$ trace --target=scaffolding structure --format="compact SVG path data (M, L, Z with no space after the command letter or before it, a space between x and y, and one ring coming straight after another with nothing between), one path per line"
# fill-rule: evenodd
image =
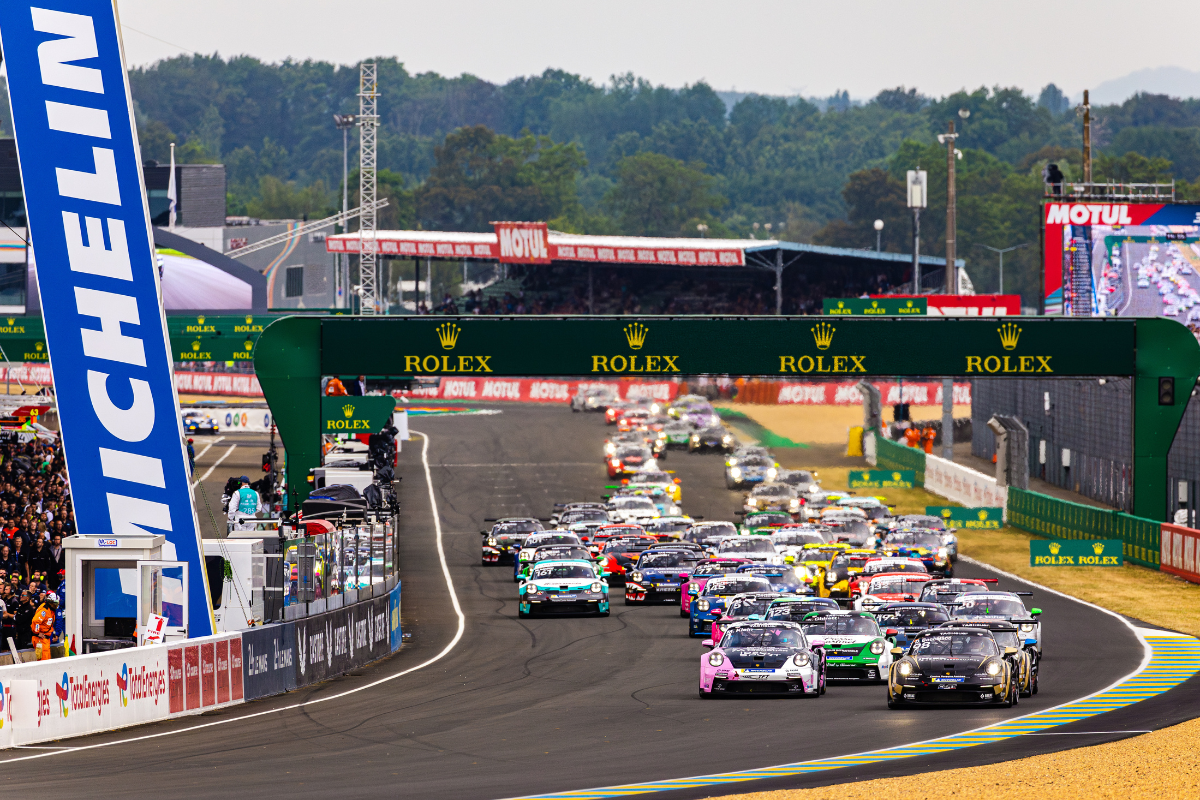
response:
M360 274L359 281L360 313L370 315L381 313L379 292L377 243L375 238L376 224L376 196L377 128L378 124L377 103L378 95L377 66L374 61L360 63L359 115L360 147L359 252Z

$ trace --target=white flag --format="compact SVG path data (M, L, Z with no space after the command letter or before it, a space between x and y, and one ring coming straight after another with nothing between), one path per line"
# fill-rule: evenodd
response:
M174 230L176 222L177 197L175 177L175 160L174 153L175 145L171 142L170 149L170 170L167 197L169 205L169 229Z

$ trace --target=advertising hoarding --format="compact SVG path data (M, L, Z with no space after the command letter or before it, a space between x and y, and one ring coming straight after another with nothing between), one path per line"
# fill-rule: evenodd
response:
M1062 202L1047 202L1043 209L1043 268L1045 313L1075 316L1165 316L1193 326L1200 325L1200 204Z

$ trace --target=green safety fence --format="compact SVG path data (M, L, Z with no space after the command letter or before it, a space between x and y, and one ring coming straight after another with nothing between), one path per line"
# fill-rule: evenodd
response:
M915 486L924 486L925 468L926 463L925 454L922 450L897 444L883 437L876 431L875 436L877 466L882 469L901 470L913 470L916 474Z
M1162 523L1130 515L1122 512L1078 504L1030 491L1008 487L1007 520L1009 524L1035 534L1054 539L1118 539L1124 542L1124 559L1158 570Z

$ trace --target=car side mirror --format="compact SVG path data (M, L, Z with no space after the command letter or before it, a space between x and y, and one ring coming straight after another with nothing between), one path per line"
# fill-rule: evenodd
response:
M1014 655L1019 652L1018 648L1010 647L1006 647L1004 650L1004 656L1010 656Z
M701 643L703 647L710 648L715 647L713 639L704 639Z
M824 637L809 637L809 643L812 648L822 648L825 646L825 642Z
M894 636L898 635L898 629L889 628L885 630L885 636Z
M1039 616L1042 612L1040 608L1035 608L1031 610L1031 615L1035 616Z
M897 646L890 649L890 653L895 657L902 656L904 652L903 648Z
M484 537L487 537L489 534L489 532L487 531L480 531L480 535Z

